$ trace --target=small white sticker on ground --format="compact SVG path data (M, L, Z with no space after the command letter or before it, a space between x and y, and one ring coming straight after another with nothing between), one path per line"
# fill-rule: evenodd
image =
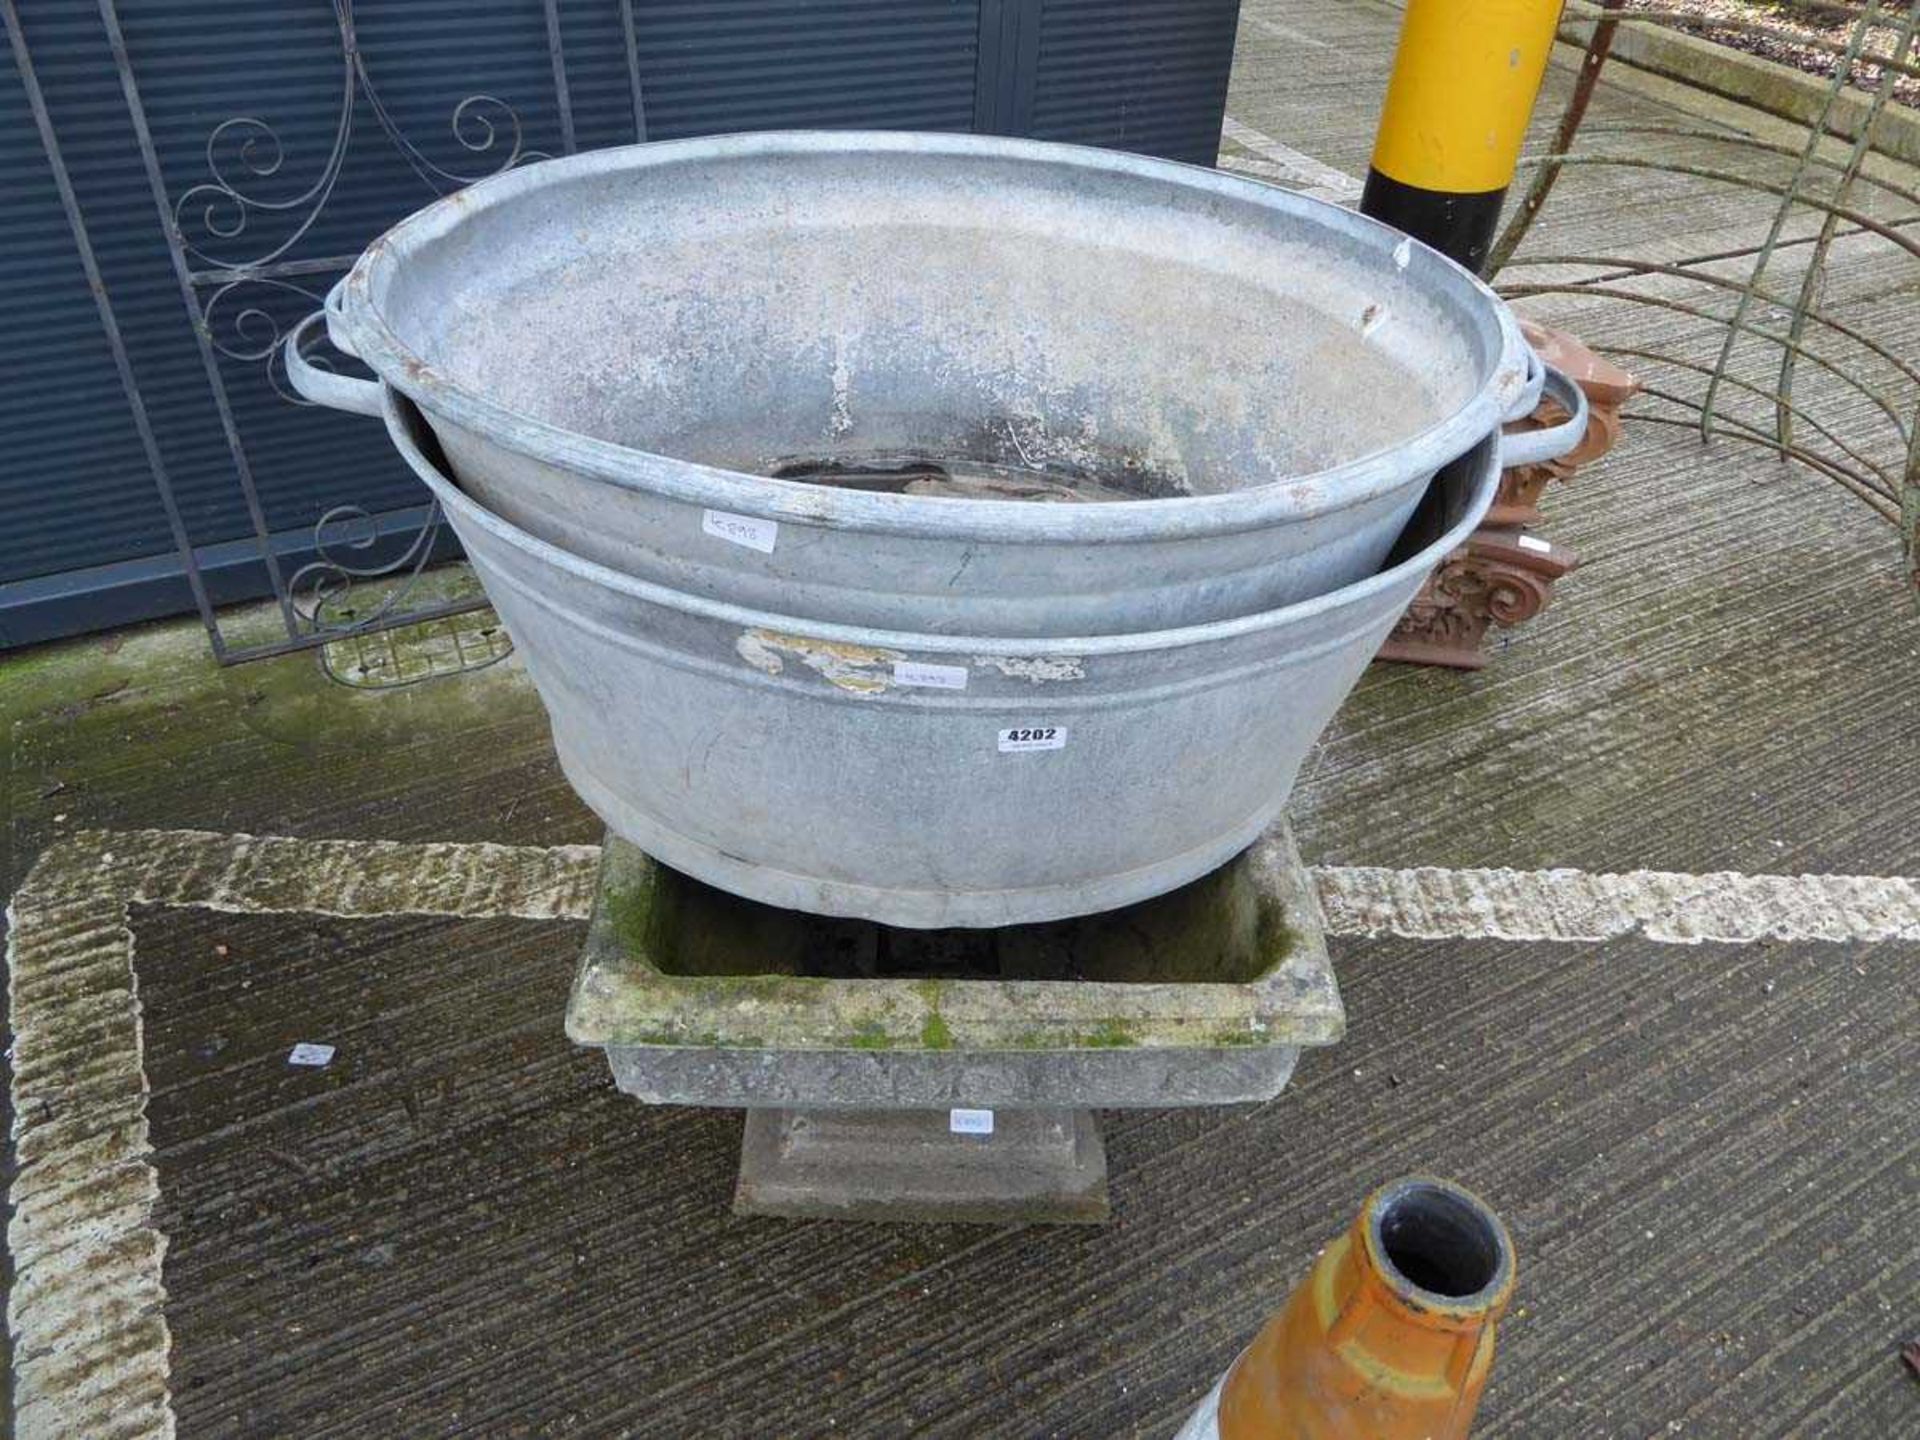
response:
M950 1110L950 1132L956 1134L991 1136L994 1131L994 1112L989 1109L954 1108Z
M1031 726L1003 729L998 732L998 750L1002 753L1023 753L1033 751L1056 750L1064 748L1068 735L1068 728L1059 726Z
M288 1056L288 1063L295 1066L310 1067L323 1067L329 1064L336 1053L334 1045L305 1042L294 1044Z
M768 555L774 551L778 533L778 523L771 520L708 509L703 512L702 527L704 533Z
M968 677L967 667L906 661L895 662L892 668L893 679L898 684L905 686L959 690L966 689Z
M1531 535L1521 535L1517 542L1521 548L1531 551L1544 554L1550 554L1552 550L1551 543Z

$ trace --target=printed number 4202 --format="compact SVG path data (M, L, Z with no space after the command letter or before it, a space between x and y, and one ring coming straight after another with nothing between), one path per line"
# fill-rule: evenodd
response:
M1068 732L1065 726L1033 726L1004 729L998 732L998 750L1003 753L1061 749L1066 743Z

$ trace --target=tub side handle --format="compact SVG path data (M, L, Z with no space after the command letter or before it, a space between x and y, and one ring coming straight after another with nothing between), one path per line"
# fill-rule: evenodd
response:
M1523 419L1537 409L1545 380L1546 366L1534 348L1522 338L1520 345L1526 359L1527 367L1521 390L1502 418L1506 423Z
M302 353L302 342L327 316L322 308L296 324L283 343L284 359L289 378L298 394L319 405L378 418L382 413L382 385L378 382L342 375L323 369L309 361Z
M1544 392L1568 412L1569 418L1560 424L1537 430L1504 433L1500 443L1500 465L1504 469L1544 463L1561 458L1575 449L1585 437L1588 421L1588 403L1584 392L1563 371L1544 365Z
M328 290L323 303L327 321L328 337L335 348L347 355L357 359L361 357L348 338L345 317L344 293L348 277L343 277Z

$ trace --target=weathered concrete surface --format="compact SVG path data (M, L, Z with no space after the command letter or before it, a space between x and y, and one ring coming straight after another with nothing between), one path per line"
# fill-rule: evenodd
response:
M1263 1108L1119 1113L1105 1127L1118 1220L1099 1232L805 1225L728 1216L741 1124L734 1114L636 1107L558 1027L584 926L555 920L255 915L151 907L134 912L174 1398L181 1434L1167 1435L1375 1181L1418 1167L1454 1174L1492 1199L1515 1232L1521 1286L1482 1414L1483 1435L1904 1434L1920 1423L1920 1395L1893 1348L1920 1325L1920 1249L1909 1218L1920 1179L1920 1014L1912 941L1670 945L1628 932L1602 943L1335 938L1350 1031ZM1340 864L1920 876L1917 633L1889 531L1820 481L1734 448L1631 425L1620 452L1550 502L1551 532L1587 557L1548 612L1474 677L1397 669L1368 676L1305 777L1295 818L1309 859ZM7 884L55 837L82 826L181 826L329 837L565 844L600 838L553 768L537 703L512 669L376 695L332 687L305 660L214 672L191 626L0 661ZM1364 165L1395 17L1379 7L1250 0L1231 105L1242 124L1349 173ZM1539 239L1562 253L1704 254L1752 241L1767 203L1673 178L1590 171L1564 179ZM1847 248L1829 291L1911 353L1920 336L1914 266ZM1659 97L1606 86L1600 118L1674 117ZM1647 313L1612 324L1663 345L1694 331ZM285 1065L297 1039L341 1046L323 1071Z
M169 1338L161 1273L167 1235L153 1220L159 1193L146 1105L149 1085L131 912L140 906L363 917L400 913L492 914L529 920L574 917L582 911L597 855L581 849L270 839L180 831L86 831L49 846L7 906L8 1013L11 1031L12 1173L7 1248L13 1267L7 1330L16 1343L13 1415L20 1435L168 1434L175 1420L168 1390Z
M1164 1434L1373 1179L1437 1163L1496 1198L1517 1236L1523 1284L1485 1422L1492 1433L1642 1433L1698 1407L1709 1430L1889 1433L1912 1399L1882 1338L1920 1269L1900 1217L1915 1176L1905 1080L1920 1042L1904 947L1769 947L1379 942L1354 947L1356 1029L1331 1065L1310 1065L1287 1100L1251 1110L1117 1113L1108 1126L1121 1218L1098 1240L1028 1231L789 1226L725 1219L739 1122L712 1112L646 1110L611 1092L594 1057L572 1050L553 1026L580 933L577 923L159 909L136 911L172 1348L171 1383L183 1433L443 1433L456 1428L656 1434L825 1433ZM327 1070L289 1070L285 1052L299 1038L340 1046ZM1640 1289L1661 1298L1623 1314L1622 1297Z
M8 897L40 851L85 827L187 826L309 835L441 840L520 838L544 844L598 840L598 829L555 771L536 699L517 671L504 665L459 681L383 692L353 690L326 680L313 656L224 672L211 665L197 625L152 627L0 659L0 884ZM117 1068L136 1098L141 1088L113 1024L101 1024L82 987L56 1012L50 1076L78 1065L88 1079L110 1084ZM91 1372L88 1404L64 1416L71 1434L131 1433L147 1413L106 1369ZM142 1117L103 1107L95 1117L52 1117L97 1126L109 1151L138 1132L115 1130L122 1123L145 1126ZM138 1270L83 1300L83 1312L140 1291ZM75 1196L104 1205L108 1175L64 1177ZM265 629L277 620L263 613L240 625ZM8 1367L6 1414L12 1415L14 1370ZM19 1357L58 1369L59 1355ZM11 1289L15 1254L8 1248L6 1278ZM21 1434L36 1433L23 1413ZM143 1377L121 1373L137 1389Z
M1600 876L1572 869L1542 871L1413 869L1387 870L1376 867L1333 867L1320 872L1317 890L1333 933L1344 935L1393 935L1416 939L1489 938L1542 941L1602 941L1635 934L1670 943L1801 941L1861 942L1920 941L1920 884L1908 878L1834 875L1690 875L1645 871Z

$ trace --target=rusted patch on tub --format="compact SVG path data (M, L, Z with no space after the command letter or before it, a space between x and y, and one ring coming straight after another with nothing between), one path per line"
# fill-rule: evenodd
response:
M756 628L745 631L735 643L736 652L749 663L769 675L778 675L785 669L785 657L792 657L847 693L865 697L881 694L893 686L892 665L907 658L900 651L811 638Z
M1004 676L1027 680L1035 685L1084 679L1085 673L1080 657L1021 657L985 655L974 657L975 664L996 669Z

